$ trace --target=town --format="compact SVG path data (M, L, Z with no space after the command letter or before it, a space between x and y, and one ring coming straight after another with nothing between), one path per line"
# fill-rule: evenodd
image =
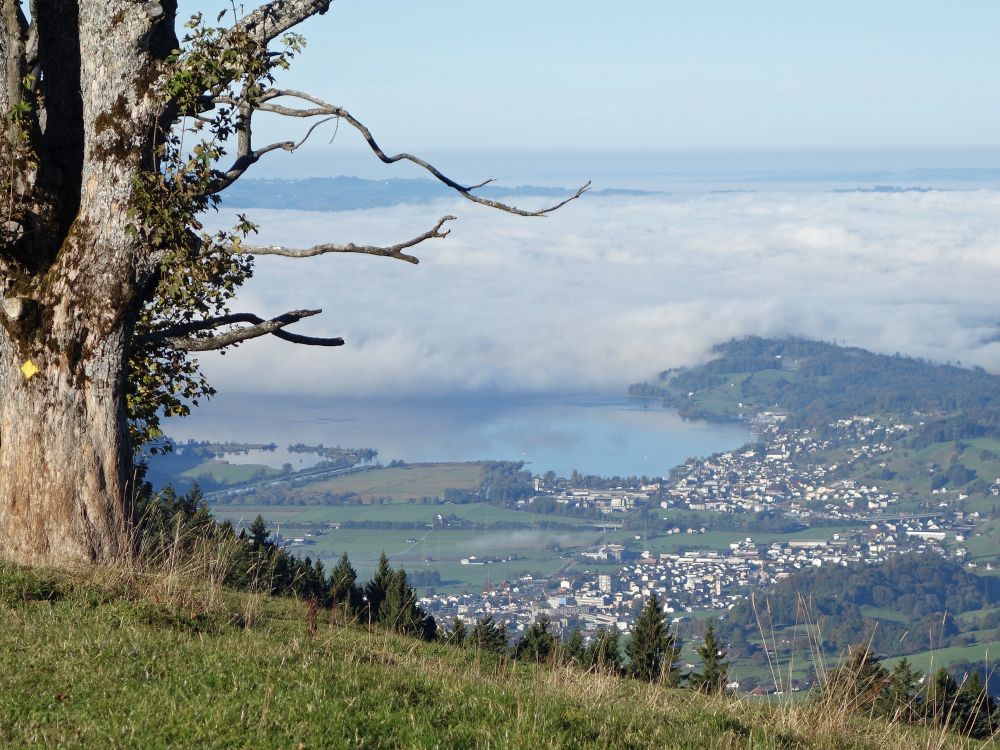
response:
M850 466L863 459L877 459L893 451L893 442L913 428L903 423L885 424L870 415L836 421L820 436L813 430L785 428L783 415L765 412L753 420L759 441L742 449L691 461L673 470L662 481L610 489L590 489L534 478L535 495L518 503L526 508L545 497L580 513L597 509L608 521L642 510L664 522L662 536L684 538L683 551L659 552L633 547L646 541L639 534L630 545L603 543L583 551L561 575L546 581L527 575L515 581L490 582L482 593L428 595L420 605L440 619L459 618L470 622L488 616L508 622L511 629L520 632L543 615L563 630L579 628L588 634L609 626L628 632L644 601L654 592L677 621L697 611L725 612L753 591L759 591L803 568L881 562L898 553L927 552L962 560L969 554L963 544L980 515L952 508L952 500L965 498L944 488L927 492L925 512L902 512L899 493L848 479ZM734 518L763 513L798 522L806 532L771 541L755 540L752 532L721 550L699 543L714 525L710 519L731 523ZM670 523L672 510L700 512L701 524Z

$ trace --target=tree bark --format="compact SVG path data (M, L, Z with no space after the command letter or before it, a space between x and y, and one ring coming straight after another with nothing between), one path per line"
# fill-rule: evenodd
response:
M127 550L126 507L129 482L126 467L130 466L123 398L124 335L121 330L105 338L79 367L80 378L49 357L24 357L14 341L0 341L0 537L3 557L19 563L53 565L62 567L111 561ZM32 375L27 361L40 370Z
M151 90L161 62L176 45L173 26L176 3L164 0L165 14L157 20L143 11L142 3L110 3L105 0L37 0L31 22L37 24L39 79L34 122L19 127L31 138L32 166L20 170L32 183L4 188L12 205L0 219L5 234L0 252L0 557L22 563L61 566L110 562L127 550L132 459L126 421L125 376L132 326L157 265L130 225L137 174L155 168L153 145L164 109ZM11 92L25 28L14 28L13 0L1 0L0 45L6 61L7 105L22 91ZM12 125L10 109L3 109L8 133Z

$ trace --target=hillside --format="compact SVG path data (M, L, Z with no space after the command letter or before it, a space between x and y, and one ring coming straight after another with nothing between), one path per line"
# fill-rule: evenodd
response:
M982 424L977 433L961 435L971 437L995 433L1000 422L1000 378L980 368L968 369L950 365L938 365L900 355L880 355L861 349L796 338L776 339L749 337L715 346L712 360L698 367L662 371L655 382L634 384L628 389L631 396L659 398L688 418L732 419L766 410L786 412L792 425L820 428L832 421L857 415L890 414L911 415L915 412L940 418L961 414L965 420Z
M702 696L564 669L528 666L442 645L429 645L384 632L331 624L325 611L319 614L311 635L306 606L294 601L248 597L190 584L173 575L76 579L0 567L0 744L10 747L340 747L805 748L926 748L970 746L953 737L849 717L810 701L774 705Z
M720 421L739 420L757 424L762 413L780 414L781 430L828 441L829 448L809 459L822 458L831 468L831 478L873 485L902 494L902 508L917 510L937 503L928 493L945 488L975 498L962 509L991 516L1000 475L1000 377L981 369L935 364L897 354L888 357L860 349L795 338L773 339L749 337L715 346L713 359L700 366L663 371L654 382L632 384L628 390L631 397L657 399L686 418ZM902 426L894 433L888 429L874 436L889 447L880 455L863 455L858 441L837 439L838 422L857 416L875 417L883 427ZM976 556L987 551L976 547Z
M796 650L807 656L821 645L829 659L846 652L850 646L866 643L879 655L898 656L948 647L993 643L1000 639L996 618L982 616L1000 605L1000 578L975 575L960 565L934 554L911 554L894 557L887 564L804 569L783 580L750 601L739 602L721 621L735 648L744 654L759 650L759 638L762 624L780 655L788 657ZM819 632L806 627L818 624ZM962 620L961 634L956 620Z

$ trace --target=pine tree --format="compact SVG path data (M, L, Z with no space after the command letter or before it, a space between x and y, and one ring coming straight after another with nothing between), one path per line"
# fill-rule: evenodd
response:
M692 674L689 679L692 687L701 692L709 694L723 693L727 682L728 666L726 659L727 655L721 644L715 636L714 621L709 621L706 631L703 645L697 649L702 663L702 669L700 673Z
M668 684L677 684L679 675L675 663L679 654L677 638L670 630L658 598L654 591L637 619L626 649L628 663L626 669L628 675L634 678L650 682L664 682Z
M598 630L587 650L585 661L589 670L609 674L621 674L623 670L619 639L619 631L615 628Z
M920 674L913 669L905 657L895 665L889 677L887 686L880 697L877 706L880 714L892 720L908 723L916 721L919 715L919 707L920 699L918 685Z
M944 668L940 668L928 682L926 689L925 708L926 720L933 725L943 727L952 726L952 717L955 711L959 688L955 680Z
M345 614L351 615L356 614L360 605L361 593L356 583L358 574L349 561L348 555L345 551L337 564L331 572L330 579L329 599L331 606L342 609Z
M437 640L438 636L438 629L436 620L433 616L426 614L422 609L418 608L417 609L421 616L419 636L425 641L430 642Z
M964 734L976 739L987 739L993 734L992 715L996 707L992 698L988 693L978 670L973 670L966 679L960 689L958 694L952 727Z
M382 603L385 598L387 589L390 583L393 571L389 565L388 559L383 551L380 556L377 568L373 577L365 587L365 596L367 600L367 619L370 624L379 621L379 610Z
M412 634L422 634L423 613L416 605L416 594L408 582L405 570L399 569L390 571L388 583L385 584L384 597L379 606L377 617L378 622L401 633Z
M502 654L507 652L507 623L494 622L493 617L488 615L477 622L470 632L466 642L468 647L481 651Z
M324 566L321 560L312 561L307 555L304 559L293 558L291 566L292 572L291 589L298 597L308 600L315 600L318 605L327 606L327 584Z
M833 695L844 701L852 709L870 709L884 700L882 696L888 679L888 674L880 662L880 658L866 644L850 649L850 660L837 666L831 673L826 686L827 693Z
M249 539L251 545L254 550L266 549L272 545L268 540L270 533L262 516L259 513L249 528Z
M527 629L515 647L515 658L533 661L537 663L545 661L550 657L554 648L554 637L549 631L550 621L548 617L542 616Z

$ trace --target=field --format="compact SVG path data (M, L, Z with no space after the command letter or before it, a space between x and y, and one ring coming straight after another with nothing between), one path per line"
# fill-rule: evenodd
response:
M514 580L527 573L546 576L554 574L572 561L568 558L601 539L605 532L580 519L546 516L498 508L485 504L424 504L397 502L388 504L300 506L230 505L212 508L215 515L241 526L247 525L260 513L272 529L289 539L300 537L308 541L290 547L297 554L320 559L330 565L345 551L363 579L371 576L381 551L409 571L425 570L438 572L442 580L437 592L481 590L488 577L495 582ZM523 528L475 530L431 525L438 514L480 524L517 523ZM346 521L418 523L420 528L406 529L332 528L332 524ZM487 564L461 564L462 558L507 557L514 554L518 559ZM578 528L554 529L530 528L541 520L572 524Z
M987 660L995 664L1000 654L1000 642L991 641L984 643L967 646L942 648L910 654L904 657L885 658L882 662L886 669L890 670L905 657L909 663L911 668L924 674L931 674L943 666L948 667L953 663L966 661L983 665ZM773 675L778 676L779 683L787 685L790 679L795 680L803 679L813 674L813 658L800 656L794 659L780 658L774 660L774 673L767 663L758 664L748 659L742 659L731 664L730 676L734 679L746 681L750 680L769 684L773 683ZM838 659L834 657L824 658L824 669L829 670L838 665ZM689 660L693 660L694 656L689 652L684 655Z
M1000 474L1000 462L995 456L1000 455L1000 440L988 437L934 443L918 450L907 449L897 444L891 454L858 463L851 475L860 480L866 475L884 469L878 464L885 463L885 468L896 474L892 479L876 480L879 487L901 493L908 499L901 505L901 509L917 510L921 503L953 502L957 501L957 492L940 497L930 494L932 475L928 466L937 465L939 471L946 471L953 461L959 461L968 468L976 472L977 479L992 483ZM990 511L1000 498L992 498L977 494L963 500L959 507L969 510Z
M279 476L282 472L267 466L252 464L232 464L225 461L209 459L178 474L182 478L196 481L206 476L220 484L238 484L251 481L257 478Z
M481 465L476 463L439 463L435 464L417 464L363 471L307 485L295 490L294 494L299 497L306 498L332 494L355 494L365 499L388 498L395 500L406 500L427 497L438 497L447 489L469 490L478 487L482 474Z
M300 526L341 523L348 521L363 521L431 524L438 515L455 517L460 521L481 524L510 523L528 526L544 521L570 525L590 525L595 522L572 517L541 515L525 511L508 510L483 503L453 504L427 504L398 501L381 504L349 505L235 505L221 505L213 507L213 513L218 517L236 522L243 518L251 520L259 513L270 523L288 523Z
M682 551L709 550L728 551L731 543L740 542L748 538L752 539L755 544L768 544L775 541L802 540L829 540L834 533L856 531L858 526L823 526L787 533L735 531L708 531L704 533L687 534L683 525L679 524L682 530L680 534L651 536L641 540L634 539L635 534L628 531L609 532L608 541L623 542L634 542L640 544L643 550L649 550L655 554L664 553L677 553Z
M992 519L978 526L976 531L963 543L973 560L982 560L995 562L1000 548L1000 519Z
M967 661L974 663L983 663L988 659L994 663L1000 655L1000 642L993 641L969 646L943 648L911 654L905 657L913 668L926 674L935 671L942 666L946 666L954 662ZM890 669L904 657L899 657L884 660L886 667Z
M341 476L290 490L297 499L329 495L353 494L367 502L359 504L218 504L212 507L215 516L246 527L259 513L276 533L287 539L304 539L291 547L292 552L331 564L345 551L363 579L371 575L381 552L410 571L438 571L442 581L436 591L478 591L489 581L515 580L525 574L551 576L572 562L571 557L600 540L605 533L589 520L506 509L483 503L421 503L414 500L439 496L447 489L474 489L481 481L481 466L474 463L439 463L374 469ZM412 524L414 528L336 528L346 523ZM505 558L514 555L516 560L499 560L484 564L461 564L463 558ZM541 524L559 524L560 528L541 528ZM484 529L461 528L475 524Z
M480 531L445 529L407 531L356 529L332 529L314 543L294 550L298 553L331 561L346 552L363 578L370 575L382 550L395 563L410 571L423 570L438 571L443 579L437 590L479 590L488 576L497 582L527 573L551 575L566 565L568 556L577 553L600 538L602 532L593 530L575 532L538 530ZM505 557L516 554L515 561L480 565L461 565L462 558Z

